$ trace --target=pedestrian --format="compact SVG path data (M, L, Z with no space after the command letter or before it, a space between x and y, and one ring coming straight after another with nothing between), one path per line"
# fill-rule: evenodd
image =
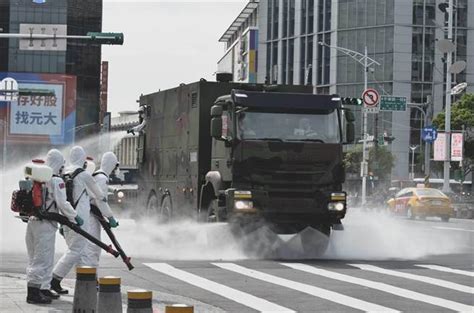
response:
M100 208L106 201L106 196L102 192L95 182L93 178L88 172L84 170L86 166L86 154L83 148L79 146L76 146L71 149L70 158L71 169L69 174L72 182L72 203L78 215L84 218L84 222L81 228L88 232L89 225L90 203L89 192L96 198ZM53 270L53 277L51 281L51 289L60 294L67 294L68 290L62 288L60 284L62 280L70 271L73 267L80 264L83 252L87 242L87 239L65 226L64 227L64 235L68 248L56 264Z
M55 239L57 228L57 223L52 221L46 220L41 218L41 214L29 217L26 234L26 242L29 260L27 271L27 302L34 304L50 304L51 300L59 298L58 294L50 291L50 284L52 277L52 273L54 262ZM60 176L64 166L64 158L60 151L53 149L48 152L46 160L46 165L52 169L53 175L52 179L46 183L46 192L44 209L48 212L57 213L59 212L72 221L82 225L82 219L77 214L70 204L66 199L65 186L64 182Z
M102 156L100 169L95 172L93 176L97 184L104 194L106 194L108 190L109 176L115 172L116 175L119 168L119 164L116 155L112 152L107 152ZM102 249L98 246L90 242L87 242L81 263L83 265L89 266L97 268L99 265L100 254ZM102 215L108 219L110 227L114 228L119 225L113 216L113 213L108 204L103 205L99 208L97 199L91 199L91 206L99 210ZM101 229L102 227L97 217L91 212L89 222L89 233L100 240L101 236Z

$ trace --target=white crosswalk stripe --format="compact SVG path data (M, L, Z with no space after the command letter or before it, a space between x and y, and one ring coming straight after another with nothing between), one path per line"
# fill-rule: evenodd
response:
M474 312L474 307L442 298L432 296L397 287L387 284L351 276L330 271L299 263L280 263L283 265L294 269L329 278L370 288L413 300L422 302L456 311L461 312Z
M393 309L358 299L335 292L309 285L278 277L273 275L250 269L231 263L211 263L214 265L224 269L256 279L302 292L319 298L327 300L356 309L368 312L399 312Z
M474 277L474 272L470 271L466 271L457 269L454 269L447 267L436 265L417 264L416 266L425 268L433 270L451 273L467 276Z
M365 264L348 264L350 265L362 269L362 270L374 272L382 274L394 276L422 282L442 287L454 290L471 294L474 294L474 288L472 287L459 284L439 279L418 275L391 270L381 268L376 266Z
M266 300L232 288L226 286L204 278L182 270L176 268L166 263L145 263L145 265L157 271L190 284L226 298L261 312L284 313L294 313L295 311L285 307L278 305Z

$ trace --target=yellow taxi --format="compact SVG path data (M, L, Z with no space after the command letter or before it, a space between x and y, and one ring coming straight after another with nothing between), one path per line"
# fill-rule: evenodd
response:
M405 216L411 219L417 217L422 218L434 216L439 217L446 222L454 215L454 209L449 197L439 190L430 188L405 188L400 191L392 198L387 202L390 213L397 215Z

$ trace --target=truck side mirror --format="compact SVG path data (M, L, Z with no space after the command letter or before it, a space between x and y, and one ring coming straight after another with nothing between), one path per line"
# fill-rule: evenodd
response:
M353 112L351 110L347 109L345 111L345 117L347 122L352 123L355 121L355 116Z
M210 111L211 117L221 117L223 113L223 107L220 105L213 105L211 108L211 113Z
M222 126L223 122L222 120L222 116L218 116L216 117L212 117L211 120L211 131L210 129L211 134L210 135L217 140L222 140Z
M354 143L355 139L355 127L354 123L350 122L347 123L346 132L346 142L349 143Z

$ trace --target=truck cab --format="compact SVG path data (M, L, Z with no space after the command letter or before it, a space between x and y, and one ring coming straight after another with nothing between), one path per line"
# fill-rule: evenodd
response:
M257 221L263 221L279 234L296 233L309 226L329 234L331 225L340 225L346 213L346 193L341 189L345 178L342 149L344 141L354 141L353 115L349 112L343 113L339 96L305 94L301 93L256 92L234 89L230 95L219 97L210 110L211 118L210 134L213 139L211 157L211 169L206 176L206 183L203 187L200 209L206 213L208 221L228 221L245 225ZM346 125L342 124L346 118Z

